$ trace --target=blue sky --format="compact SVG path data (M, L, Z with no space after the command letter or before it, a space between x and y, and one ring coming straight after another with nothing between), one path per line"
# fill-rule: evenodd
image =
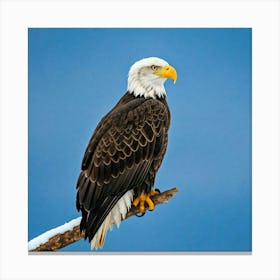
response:
M76 183L84 151L93 131L100 119L119 99L126 91L128 69L134 62L144 57L157 56L166 60L177 69L178 76L177 83L165 82L172 119L169 135L169 146L163 163L156 179L156 187L163 191L176 186L180 190L167 204L159 205L153 212L149 212L142 218L132 217L122 223L120 228L108 233L103 251L188 251L252 251L251 214L251 34L251 28L225 29L198 28L188 29L90 29L29 29L28 34L28 137L28 231L29 239L80 215L75 209ZM81 240L61 251L90 251L88 242Z

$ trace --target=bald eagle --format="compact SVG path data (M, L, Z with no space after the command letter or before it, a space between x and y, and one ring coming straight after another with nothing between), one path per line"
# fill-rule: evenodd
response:
M149 57L141 60L132 65L129 72L127 91L114 107L103 117L97 126L87 146L83 159L80 173L77 183L77 189L76 204L77 210L82 212L82 217L80 225L80 230L85 232L85 236L91 244L91 249L98 249L103 247L107 231L115 224L119 227L132 205L139 208L141 212L145 212L145 204L150 210L154 210L154 205L150 197L156 193L152 188L154 184L156 174L162 162L167 147L168 131L170 124L170 111L166 99L166 92L164 86L166 79L171 78L176 82L177 76L176 70L164 60L156 57Z

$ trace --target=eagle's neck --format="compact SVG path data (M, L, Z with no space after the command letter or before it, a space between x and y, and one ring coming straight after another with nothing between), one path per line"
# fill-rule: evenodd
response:
M155 99L158 98L162 98L166 96L166 92L164 87L164 83L166 79L164 79L154 76L156 77L140 76L136 74L138 73L133 74L129 75L128 80L128 92L132 93L135 97L140 97L151 98Z

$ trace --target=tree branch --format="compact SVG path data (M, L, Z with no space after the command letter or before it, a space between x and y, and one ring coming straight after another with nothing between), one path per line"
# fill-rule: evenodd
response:
M34 245L34 241L38 240L43 234L34 239L29 242L29 252L52 251L56 251L73 243L79 240L84 237L84 232L80 233L79 223L81 219L74 219L68 223L74 225L71 229L61 233L56 234L48 239L42 244L34 248L33 249ZM163 203L167 203L168 201L178 190L177 188L173 188L164 192L154 195L156 196L151 197L155 205L161 204ZM127 214L125 219L126 219L140 212L138 208L135 208L130 210ZM59 232L59 228L63 231L61 228L64 226L59 226L61 227L56 228ZM51 231L55 231L55 229Z

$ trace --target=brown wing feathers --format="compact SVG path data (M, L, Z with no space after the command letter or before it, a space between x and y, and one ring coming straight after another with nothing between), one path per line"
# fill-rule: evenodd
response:
M152 99L136 98L131 94L127 93L119 102L101 121L97 127L90 141L85 153L82 165L82 169L77 184L77 209L82 210L82 214L81 230L85 229L90 241L108 214L124 193L133 188L136 194L142 191L149 191L153 184L155 175L160 165L166 149L167 141L167 132L169 124L169 112L165 100L161 101Z

